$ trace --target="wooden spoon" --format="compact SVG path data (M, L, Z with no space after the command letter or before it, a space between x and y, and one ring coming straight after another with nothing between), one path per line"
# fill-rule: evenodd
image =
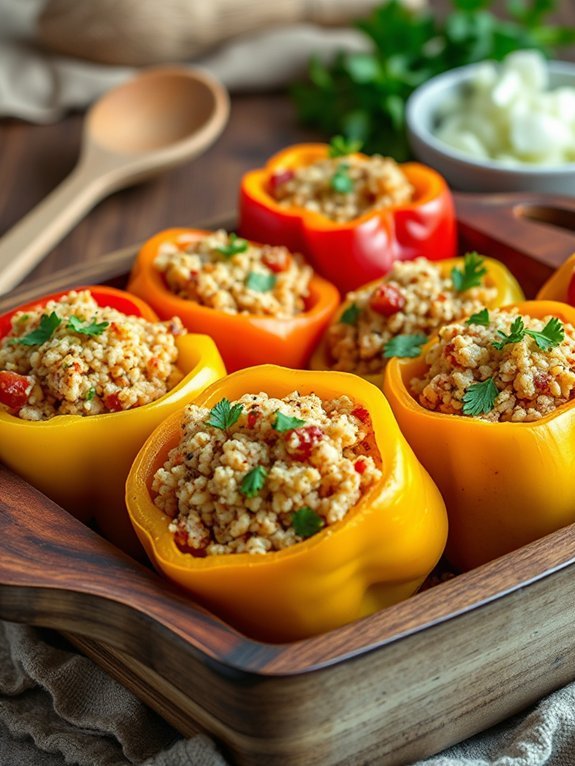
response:
M0 241L0 294L11 290L92 207L111 192L144 180L160 172L196 157L212 144L224 128L229 112L229 100L224 87L207 74L183 68L158 68L144 72L127 83L108 92L86 114L80 159L71 174L32 211L17 224Z

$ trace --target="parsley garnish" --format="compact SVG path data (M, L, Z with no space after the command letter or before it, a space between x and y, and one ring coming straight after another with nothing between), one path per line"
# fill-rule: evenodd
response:
M466 321L466 325L474 325L489 326L490 320L488 309L486 307L480 311L471 315Z
M493 408L496 399L499 393L498 389L493 378L489 378L484 381L475 383L470 385L465 392L463 398L463 408L462 410L464 415L475 416L490 412Z
M96 394L96 389L92 386L85 395L84 398L85 401L92 401L94 398Z
M355 184L349 175L349 165L345 162L340 163L332 177L330 183L331 188L336 192L346 194L352 192Z
M559 345L564 339L564 328L559 319L553 316L545 326L541 332L526 329L526 333L535 340L537 345L541 350L546 351Z
M17 338L11 339L11 343L27 346L41 345L49 340L62 321L54 311L49 314L43 314L40 319L39 327L21 338Z
M234 233L230 233L229 235L227 244L218 246L215 248L218 252L227 257L231 257L239 253L244 252L248 249L248 242L244 239L240 238Z
M250 272L246 280L246 285L248 288L258 292L266 292L272 290L276 283L277 279L275 275L271 273L269 274L263 274L255 272Z
M329 146L328 155L331 158L336 158L346 156L360 151L362 147L362 142L359 140L348 139L341 135L333 136Z
M480 285L483 276L487 273L487 269L484 264L484 258L476 252L470 252L465 254L463 268L461 269L454 267L451 272L451 277L455 290L459 292L463 292L469 289Z
M499 350L509 343L517 343L524 339L525 335L532 337L535 341L539 349L546 351L559 345L564 339L564 328L559 319L552 317L545 326L542 331L537 331L525 328L522 317L518 316L514 320L511 326L509 335L499 330L498 334L503 340L493 342L493 346Z
M227 398L224 398L211 409L209 417L206 423L218 429L225 430L236 423L243 411L243 405L239 403L232 405Z
M510 331L509 335L498 329L497 334L503 339L500 341L494 341L492 346L501 351L505 345L509 343L517 343L524 339L525 333L525 328L523 320L521 316L517 316L513 321L510 327Z
M299 537L308 538L317 533L324 525L324 521L317 513L305 505L293 514L291 523L294 530Z
M384 345L383 358L389 358L396 357L405 358L416 357L420 355L422 346L427 342L428 338L422 334L401 334L393 337Z
M292 430L305 424L305 420L300 419L296 417L287 416L278 410L276 413L276 418L272 426L277 432L284 432Z
M89 322L83 323L83 320L75 316L71 316L66 327L78 333L90 336L97 336L103 333L104 330L108 327L110 323L106 321L100 322Z
M258 465L247 473L242 480L241 485L241 492L247 497L252 498L256 496L263 487L268 473L267 469Z
M344 310L339 319L339 322L349 325L354 325L357 323L358 319L362 312L360 308L354 303L352 303Z

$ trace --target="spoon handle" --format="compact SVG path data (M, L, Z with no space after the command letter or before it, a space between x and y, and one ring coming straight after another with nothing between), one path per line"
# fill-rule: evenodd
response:
M90 165L80 161L67 178L5 235L0 240L0 295L8 292L20 282L70 230L106 193L106 186L100 183Z

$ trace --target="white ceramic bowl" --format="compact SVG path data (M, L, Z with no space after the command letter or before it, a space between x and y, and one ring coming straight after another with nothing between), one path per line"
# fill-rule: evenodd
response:
M433 131L436 124L438 107L444 100L453 96L471 80L477 65L473 64L446 72L431 79L414 91L407 103L406 114L408 137L413 153L419 160L439 171L453 188L466 191L485 192L527 191L553 193L575 197L575 163L553 166L506 166L494 161L472 159L452 148L434 136ZM548 63L550 87L570 86L575 88L575 63L553 61Z

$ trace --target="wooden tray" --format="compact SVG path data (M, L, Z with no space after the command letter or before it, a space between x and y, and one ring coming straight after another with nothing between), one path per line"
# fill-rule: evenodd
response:
M575 524L471 572L463 574L370 617L318 637L283 645L264 644L247 638L200 607L145 566L135 562L0 465L0 618L63 630L75 644L187 736L201 729L215 737L235 763L251 765L406 764L434 753L500 721L575 678ZM530 295L574 248L575 200L546 200L533 196L484 198L463 194L457 201L463 250L472 247L507 261ZM0 303L0 311L54 290L94 282L123 283L137 248L133 246L21 288ZM229 220L213 224L231 228Z

